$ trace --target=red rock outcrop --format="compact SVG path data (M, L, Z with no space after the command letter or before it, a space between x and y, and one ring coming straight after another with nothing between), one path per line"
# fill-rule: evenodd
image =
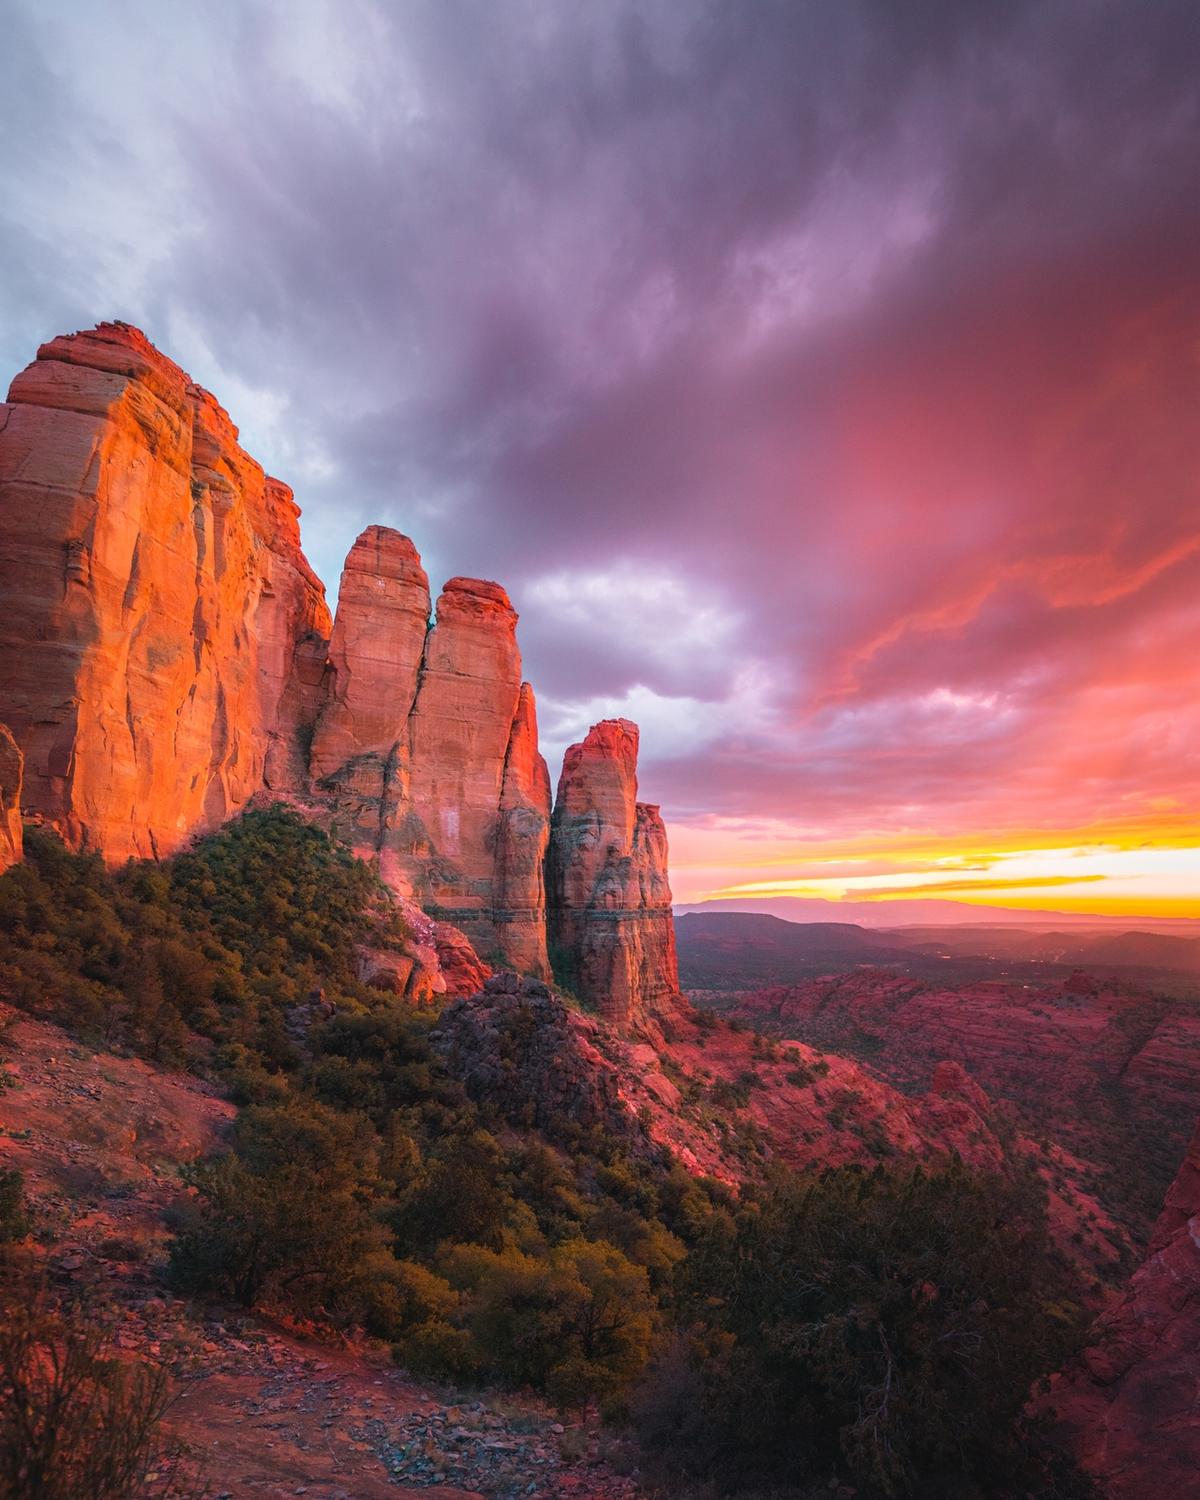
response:
M3 713L25 756L25 803L77 847L97 848L110 860L167 853L196 830L214 827L241 807L262 785L269 760L285 776L297 732L314 691L311 657L322 656L330 624L322 589L299 550L296 508L289 493L239 448L236 429L213 398L127 324L104 324L93 330L52 340L14 381L0 413L0 593L6 602L0 637Z
M462 928L485 956L494 951L510 963L542 978L548 973L544 931L544 905L538 856L549 820L549 781L536 746L536 720L531 689L521 683L521 663L515 635L517 616L503 588L486 581L454 577L445 585L437 604L409 726L411 784L408 811L398 846L399 857L410 864L416 898L435 916Z
M1175 1173L1200 1108L1200 1016L1192 1003L1092 979L1037 987L993 981L943 985L878 970L861 970L753 992L739 999L738 1014L758 1027L863 1058L879 1073L904 1089L924 1088L939 1060L959 1061L993 1098L1006 1098L1021 1107L1029 1121L1077 1158L1101 1167L1145 1232L1151 1227L1161 1195Z
M1200 1346L1200 1126L1170 1190L1150 1244L1148 1257L1135 1273L1123 1295L1096 1321L1088 1349L1053 1382L1050 1392L1036 1401L1036 1408L1054 1423L1055 1437L1069 1448L1106 1500L1158 1500L1159 1496L1193 1494L1200 1471L1200 1381L1197 1374L1197 1350Z
M547 977L543 864L550 814L549 776L539 751L533 690L523 682L515 632L517 616L503 589L492 582L452 578L438 599L435 624L427 633L430 595L414 544L399 533L376 525L360 535L347 559L330 650L327 698L314 731L310 764L314 795L329 804L332 827L364 856L377 860L382 877L396 893L412 897L438 919L461 928L476 947L531 975Z
M638 1024L660 1009L669 1009L678 992L678 973L667 866L667 839L658 808L637 801L638 726L620 718L594 725L585 740L566 751L553 815L546 869L549 937L559 980L597 1007L605 1018L622 1027Z
M0 873L21 860L23 849L23 829L21 813L21 799L23 772L23 757L19 747L6 726L0 723Z

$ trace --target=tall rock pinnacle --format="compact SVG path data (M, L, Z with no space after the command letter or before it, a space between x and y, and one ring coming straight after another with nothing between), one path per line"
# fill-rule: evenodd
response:
M481 952L540 977L548 976L542 872L550 809L548 774L537 748L536 714L531 688L523 684L515 631L518 618L502 588L491 582L461 578L450 579L438 600L434 626L428 630L430 604L427 580L412 542L394 530L373 525L360 536L347 557L329 654L328 695L313 734L310 768L315 794L331 802L333 826L364 856L377 859L382 876L393 888L416 899L434 916L464 929Z
M165 855L238 812L259 792L296 799L377 868L392 890L466 933L484 958L548 979L548 926L563 977L619 1024L638 1024L678 991L665 832L657 809L637 802L637 726L606 720L566 755L552 827L549 772L539 751L535 694L523 680L515 609L498 583L455 576L442 589L431 624L429 585L413 542L390 527L368 526L347 555L335 622L300 548L298 510L288 489L243 452L228 414L135 328L117 322L50 341L14 382L0 413L0 711L12 734L0 736L0 867L20 856L20 807L54 827L71 847L99 850L109 862Z
M646 1018L678 994L679 983L667 865L667 839L658 808L637 801L638 728L632 722L619 718L594 725L585 739L566 751L552 821L547 864L547 902L549 937L557 977L617 1025L628 1026Z
M407 738L408 720L416 694L430 616L429 584L413 542L398 532L376 524L367 528L357 539L345 561L329 653L330 691L315 729L311 752L311 773L317 781L360 757L387 757Z

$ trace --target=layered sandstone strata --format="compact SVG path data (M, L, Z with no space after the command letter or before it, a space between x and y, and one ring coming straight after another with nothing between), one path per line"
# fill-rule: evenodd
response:
M623 720L602 724L569 753L560 788L554 848L550 849L550 778L538 748L535 696L522 677L514 608L499 584L453 577L442 590L431 625L429 586L413 543L396 531L373 525L358 538L345 564L336 623L299 546L298 511L288 490L241 450L237 430L217 402L129 325L107 324L45 344L0 407L0 710L25 758L24 805L76 847L100 850L109 861L163 855L234 814L259 792L302 798L377 868L392 889L468 935L479 954L547 979L546 870L555 884L554 939L573 983L617 1022L636 1021L678 990L664 832L657 809L636 802L637 729Z
M629 721L619 718L594 725L585 739L566 751L554 809L546 868L549 936L557 977L619 1027L636 1024L669 1004L678 993L678 973L667 866L667 839L658 808L637 801L638 728Z
M241 451L236 429L219 405L141 335L124 324L105 324L93 330L52 340L14 381L0 415L0 673L4 716L25 756L25 806L54 825L72 846L100 849L109 860L163 854L234 813L263 785L270 761L277 780L296 767L295 740L314 703L329 625L322 587L300 553L296 508L289 491Z
M23 772L23 757L19 747L6 726L0 723L0 873L21 860L23 849L23 829L21 813L21 803Z
M444 922L463 929L479 951L536 976L547 977L543 864L550 817L549 776L537 744L536 708L531 687L523 682L516 638L517 616L504 590L491 581L451 578L441 593L430 630L428 584L413 543L395 531L376 526L361 534L347 559L330 650L327 698L313 736L311 763L314 793L331 804L333 825L362 855L377 859L384 880Z

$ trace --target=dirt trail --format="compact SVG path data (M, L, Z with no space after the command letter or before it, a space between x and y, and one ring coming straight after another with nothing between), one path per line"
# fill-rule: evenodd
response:
M51 1283L65 1289L80 1287L114 1307L117 1346L131 1354L167 1361L177 1377L177 1395L168 1423L195 1455L214 1498L306 1496L313 1500L404 1500L434 1491L445 1500L507 1500L518 1495L630 1500L640 1492L633 1480L614 1473L588 1435L564 1429L538 1404L494 1397L454 1399L423 1388L389 1363L385 1349L367 1343L332 1345L239 1312L198 1309L166 1294L162 1278L168 1234L164 1216L181 1195L180 1164L220 1147L236 1110L212 1087L188 1075L167 1073L141 1060L94 1052L51 1025L16 1016L0 1044L4 1084L0 1089L0 1166L21 1168ZM13 1014L0 1005L0 1025Z

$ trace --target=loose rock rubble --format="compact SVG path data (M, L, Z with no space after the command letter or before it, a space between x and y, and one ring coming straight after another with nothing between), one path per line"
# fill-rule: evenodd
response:
M492 1500L513 1500L520 1496L555 1496L633 1497L639 1493L635 1478L612 1474L600 1452L597 1439L544 1417L528 1413L507 1418L481 1401L409 1414L388 1437L382 1455L390 1471L409 1486L461 1485L478 1491Z

